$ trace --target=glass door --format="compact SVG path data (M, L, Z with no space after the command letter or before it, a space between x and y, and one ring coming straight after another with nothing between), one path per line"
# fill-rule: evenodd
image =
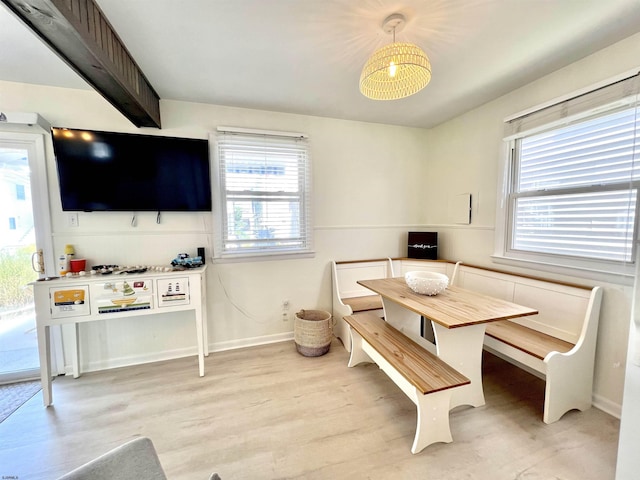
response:
M40 190L38 175L32 167L37 163L41 164L40 169L44 172L44 158L36 159L38 152L43 155L43 149L39 148L35 139L40 138L39 143L42 147L42 135L8 134L0 132L0 219L0 384L39 377L39 363L33 294L33 290L28 284L38 278L37 268L43 276L45 272L42 250L38 256L38 241L48 224L48 215L44 226L40 224L43 217L38 204L47 194Z

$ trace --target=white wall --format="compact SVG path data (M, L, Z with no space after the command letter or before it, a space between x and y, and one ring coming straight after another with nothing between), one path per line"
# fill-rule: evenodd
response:
M406 231L419 228L440 231L441 257L492 267L498 171L503 158L502 133L504 117L635 67L639 64L640 35L635 36L429 131L288 114L162 100L163 135L205 138L219 125L306 132L310 136L314 178L315 234L316 258L212 265L208 271L209 342L215 350L291 336L292 322L281 322L280 301L288 299L294 311L300 308L331 308L329 260L399 256L406 254ZM140 214L137 228L130 227L130 215L121 213L80 213L78 229L68 228L60 204L53 158L49 143L48 160L52 224L56 253L68 242L75 245L79 255L88 257L89 263L166 264L178 251L194 252L199 245L211 249L212 220L208 214L163 214L162 225L155 225L155 214ZM82 367L99 368L195 352L194 327L181 317L166 315L160 318L146 317L143 321L113 320L81 326ZM0 82L0 109L38 112L55 126L134 132L139 131L94 92ZM631 294L630 285L607 282L597 353L595 393L599 406L618 415L622 398ZM473 193L473 223L468 226L451 225L448 205L452 194ZM562 276L564 280L587 283L582 279ZM152 129L140 129L145 133L159 133Z
M292 314L300 308L331 309L329 261L335 259L376 258L406 254L406 232L413 227L423 207L415 201L421 189L420 167L426 160L425 130L172 101L161 101L162 130L135 128L95 92L0 82L0 105L2 110L38 112L54 126L206 138L219 125L303 132L310 136L314 181L315 258L306 259L218 264L208 264L208 283L209 341L213 350L291 337L294 321L282 322L281 301L289 300ZM55 251L46 254L60 253L67 242L76 246L76 257L86 257L89 264L168 264L180 251L195 254L197 246L204 246L211 254L213 221L209 213L163 213L161 225L155 224L155 213L139 213L137 228L130 225L131 213L79 213L79 228L69 228L61 208L52 148L49 142L47 164L50 189L50 202ZM140 317L135 320L111 319L81 326L82 369L96 369L161 358L195 353L195 329L192 323L178 314L165 314L160 317ZM109 188L95 178L96 188Z
M640 33L487 104L434 128L429 132L428 159L425 169L424 204L439 207L423 209L418 223L430 225L440 233L442 255L447 258L465 261L469 263L519 272L526 270L492 263L491 257L494 247L495 212L498 193L498 179L501 163L505 161L503 138L504 117L543 103L627 71L640 65ZM630 315L631 281L607 277L600 280L587 280L566 275L560 276L538 271L528 271L527 273L583 284L600 284L605 286L598 342L594 393L599 406L619 416L623 390L627 340ZM473 221L469 227L447 226L446 203L450 195L459 193L472 193Z

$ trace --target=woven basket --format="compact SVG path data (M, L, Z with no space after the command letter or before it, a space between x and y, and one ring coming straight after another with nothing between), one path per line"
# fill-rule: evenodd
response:
M332 338L332 317L329 312L318 310L301 310L295 314L294 335L297 350L302 356L313 357L320 356L325 354L329 351Z

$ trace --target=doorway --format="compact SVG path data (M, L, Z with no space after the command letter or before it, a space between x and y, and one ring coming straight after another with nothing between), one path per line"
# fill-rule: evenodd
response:
M39 277L32 264L32 256L39 248L50 252L50 232L48 215L42 215L46 210L42 204L47 198L43 135L0 132L0 203L3 207L0 211L0 384L38 378L40 374L33 290L28 284ZM44 266L41 273L45 274Z

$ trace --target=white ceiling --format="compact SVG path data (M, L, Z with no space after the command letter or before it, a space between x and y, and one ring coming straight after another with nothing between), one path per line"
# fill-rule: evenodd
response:
M135 0L96 0L161 98L417 127L431 127L500 96L609 45L640 31L640 0ZM368 100L357 90L360 72L369 54L392 39L379 28L388 14L403 13L409 21L396 40L414 42L423 48L432 62L433 80L422 92L404 99L384 102ZM2 6L0 12L0 80L78 88L90 88L54 54Z

